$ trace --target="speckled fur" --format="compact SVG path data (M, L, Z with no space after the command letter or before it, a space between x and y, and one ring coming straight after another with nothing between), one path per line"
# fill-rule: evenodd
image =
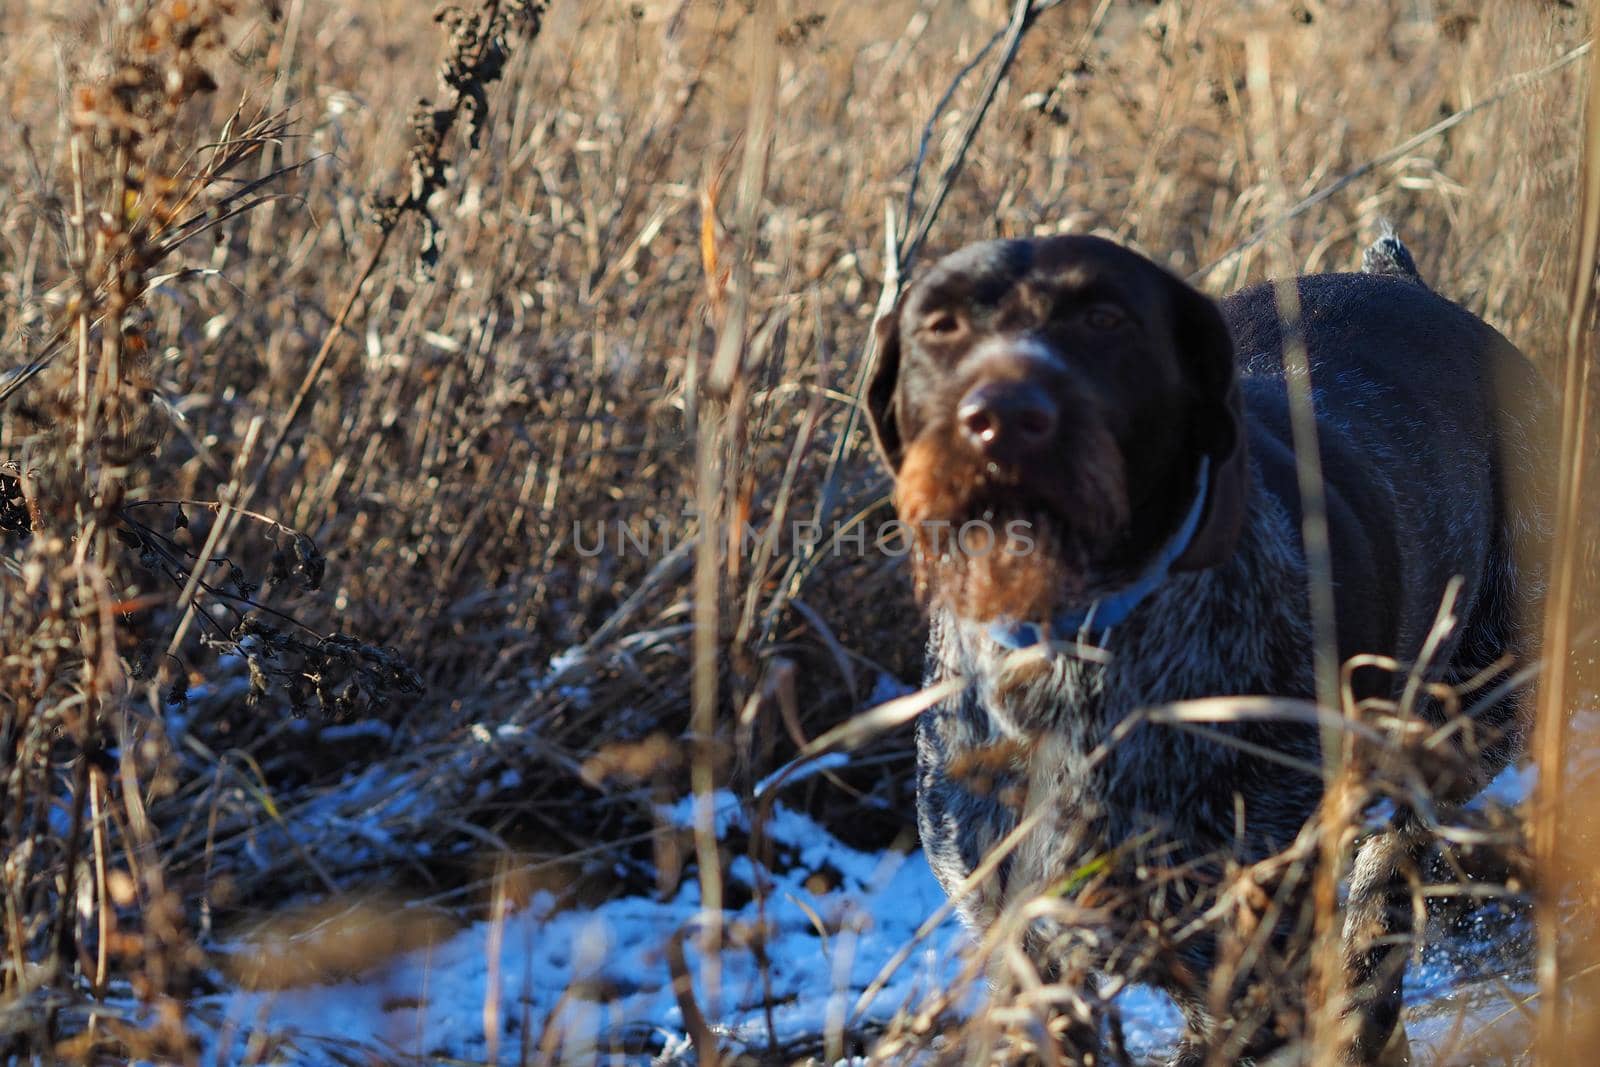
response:
M1026 653L1014 657L1020 666L1007 670L1011 651L996 643L985 628L941 612L933 619L930 637L930 682L961 676L974 682L959 701L924 715L919 730L922 835L936 869L949 883L1014 826L1016 815L992 797L976 797L942 775L942 768L961 752L1049 734L1061 738L1062 765L1045 771L1049 783L1033 782L1061 799L1058 814L1019 849L1008 879L1022 885L1042 881L1071 853L1089 854L1162 823L1177 837L1213 845L1233 838L1234 805L1212 811L1214 788L1173 772L1202 765L1233 782L1241 772L1257 770L1237 750L1188 732L1145 724L1112 744L1111 732L1135 711L1163 703L1226 692L1311 695L1311 640L1304 609L1304 566L1282 508L1258 495L1239 553L1226 567L1174 577L1106 638L1107 662L1062 652L1043 662ZM1280 767L1262 781L1264 824L1247 827L1245 857L1258 858L1283 847L1321 795L1318 782L1304 782L1302 801L1285 811ZM1315 734L1308 728L1286 746L1275 736L1275 747L1314 763L1319 759ZM1216 729L1243 734L1247 727L1229 726ZM1102 821L1090 837L1082 828Z
M1018 890L1054 884L1084 864L1142 836L1150 845L1120 862L1127 870L1154 856L1162 868L1194 867L1194 878L1159 898L1137 897L1141 907L1122 922L1171 918L1183 897L1190 908L1213 889L1226 859L1250 864L1280 851L1295 837L1320 800L1321 782L1214 739L1224 733L1315 765L1320 752L1313 728L1270 724L1209 726L1213 737L1145 723L1116 740L1112 732L1138 710L1168 702L1229 692L1311 696L1311 638L1304 604L1305 568L1287 513L1265 494L1256 494L1237 556L1222 568L1174 577L1106 638L1108 661L1059 653L1043 664L1026 652L1015 656L992 639L986 629L941 612L932 618L929 681L961 676L974 682L959 700L924 714L918 729L919 827L930 864L950 892L1014 826L1024 805L1043 805L1044 816L992 879L958 905L967 923L985 929ZM1142 978L1165 985L1191 1018L1195 1047L1210 1024L1204 1009L1215 932L1205 932L1175 947L1184 972L1153 971ZM947 768L1012 741L1023 741L1005 779L977 791ZM1119 896L1134 887L1113 880L1108 892ZM1004 787L1026 783L1026 801Z

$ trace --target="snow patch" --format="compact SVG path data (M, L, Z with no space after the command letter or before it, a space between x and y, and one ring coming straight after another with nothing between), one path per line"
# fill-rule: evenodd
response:
M498 929L479 921L438 945L397 956L359 979L279 992L228 992L201 1001L196 1016L211 1026L207 1061L229 1062L241 1055L252 1033L269 1032L281 1041L279 1062L314 1064L360 1052L516 1062L554 1035L566 1063L619 1053L628 1060L687 1054L688 1040L668 961L671 941L682 937L697 1004L726 1039L755 1048L821 1034L845 1020L883 1022L934 993L959 988L967 937L953 917L942 922L891 972L890 964L946 899L920 852L871 854L849 848L809 817L776 803L764 828L780 869L768 870L742 856L724 872L724 898L740 903L721 912L722 951L707 953L700 885L692 874L666 899L627 895L589 908L571 907L542 891ZM1407 1016L1419 1062L1449 1062L1452 1037L1506 1018L1506 989L1525 993L1531 924L1524 907L1491 903L1446 930L1437 930L1406 982ZM1169 1051L1183 1023L1166 995L1135 986L1118 997L1128 1047L1136 1062L1152 1062ZM732 794L719 793L702 801L691 796L656 809L665 826L694 827L697 803L707 803L718 836L750 832L749 817ZM426 812L425 790L396 792L395 780L369 782L356 774L346 790L371 790L374 810L391 819L409 803ZM1490 785L1491 800L1515 804L1525 796L1532 774L1511 768ZM854 1014L864 991L886 971L887 981L858 1017ZM381 851L388 836L374 828L368 839ZM970 1012L982 1002L974 992L960 1006ZM750 932L765 928L768 937L759 947Z
M749 902L721 914L724 938L713 989L699 941L705 928L698 883L691 875L668 901L626 896L589 909L562 909L549 893L538 893L524 910L505 921L499 937L498 1058L515 1062L525 1039L537 1046L548 1024L560 1033L565 1059L600 1054L616 1047L643 1057L682 1040L685 1028L666 957L671 938L683 936L697 1004L717 1026L734 1039L764 1046L770 1036L781 1042L816 1033L853 1012L860 996L946 897L920 854L865 854L841 844L809 817L776 805L766 827L767 837L787 858L787 870L766 872L744 857L725 872L726 891ZM365 1046L405 1054L484 1059L490 1054L484 1028L495 937L490 923L480 921L440 944L397 957L359 980L277 992L235 992L208 999L201 1013L241 1048L251 1030L265 1030L286 1041L309 1063L318 1061L318 1048ZM953 918L939 925L864 1008L860 1019L881 1022L958 981L965 935ZM721 792L710 799L719 834L749 828L734 797ZM670 826L693 826L694 797L659 809ZM766 925L765 968L744 933Z

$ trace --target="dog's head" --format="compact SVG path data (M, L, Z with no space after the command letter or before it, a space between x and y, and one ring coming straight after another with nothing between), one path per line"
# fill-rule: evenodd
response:
M1085 604L1136 579L1195 509L1198 484L1205 482L1197 527L1171 567L1192 570L1215 566L1230 557L1242 526L1248 461L1230 337L1216 304L1161 267L1109 241L1083 236L979 243L947 256L909 287L892 313L879 320L879 358L867 397L874 440L896 479L896 506L913 531L918 590L969 619L1048 620L1064 608Z

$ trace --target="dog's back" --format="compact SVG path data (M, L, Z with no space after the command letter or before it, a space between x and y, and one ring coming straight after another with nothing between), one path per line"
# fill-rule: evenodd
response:
M1402 272L1304 276L1298 284L1300 334L1311 370L1331 550L1336 622L1341 658L1379 651L1409 665L1420 656L1452 581L1460 581L1452 611L1462 622L1433 655L1433 679L1460 684L1481 673L1506 651L1527 651L1523 634L1542 585L1543 487L1548 477L1548 390L1523 355L1491 326ZM1220 304L1235 339L1252 451L1264 488L1284 504L1298 533L1302 514L1294 450L1278 294L1271 284L1235 293ZM1516 750L1524 732L1513 701L1479 717L1489 751L1455 792L1472 793Z

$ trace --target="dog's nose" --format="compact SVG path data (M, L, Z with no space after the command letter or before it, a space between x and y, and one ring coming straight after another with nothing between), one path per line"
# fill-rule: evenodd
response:
M975 386L964 396L957 410L957 419L962 432L973 446L986 455L1030 452L1047 442L1054 434L1057 423L1057 407L1044 391L1026 382L991 382Z

